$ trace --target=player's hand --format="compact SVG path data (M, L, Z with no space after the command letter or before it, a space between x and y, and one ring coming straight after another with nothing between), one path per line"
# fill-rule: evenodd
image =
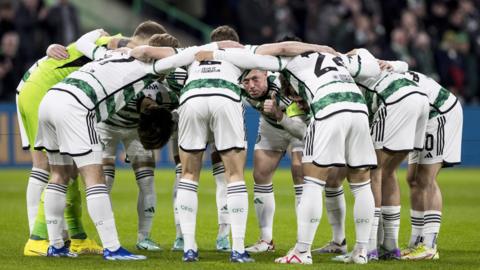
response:
M99 36L110 36L110 34L103 29L98 29L101 35Z
M63 45L57 44L51 44L47 49L46 53L48 57L58 60L62 60L68 58L69 56L67 49Z
M127 47L122 47L120 48L114 49L115 52L125 53L125 54L129 53L132 49L131 49Z
M214 60L213 51L200 51L195 54L195 60L200 62L203 61Z
M317 48L317 52L323 53L327 53L332 54L337 56L340 54L337 51L332 48L328 46L320 45L318 45Z
M345 54L348 56L351 56L357 54L357 49L353 49Z
M218 41L217 44L219 48L219 49L232 48L244 48L244 46L236 41L227 40L225 41Z
M281 121L283 117L283 113L281 109L279 107L276 101L276 94L274 91L271 95L271 99L265 100L263 109L264 113L272 117L278 121Z
M129 55L141 61L146 62L150 62L151 60L152 59L148 56L147 51L150 46L146 45L141 45L143 46L138 46L131 50Z
M393 70L393 66L386 61L382 60L377 60L379 65L381 69L382 70L391 71Z

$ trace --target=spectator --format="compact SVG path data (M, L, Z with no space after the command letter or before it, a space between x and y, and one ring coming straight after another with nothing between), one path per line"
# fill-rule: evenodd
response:
M21 63L23 70L28 69L33 63L35 61L43 56L46 49L50 43L50 39L47 34L45 22L47 14L47 10L44 6L43 1L39 0L22 0L18 5L15 16L15 27L20 36L20 46L19 48L22 53L21 55Z
M409 40L407 32L402 28L397 28L392 31L391 36L391 40L390 45L385 51L383 58L390 60L401 60L407 62L411 68L415 68L416 64L414 57L411 54L409 48Z
M439 81L439 77L436 72L436 68L434 58L434 53L433 53L430 39L426 32L420 32L413 41L413 47L412 54L415 60L416 65L415 70L425 74Z
M18 63L18 59L17 55L19 44L19 35L15 32L8 32L3 35L1 42L0 67L0 100L4 101L13 102L15 99L16 88L21 78L23 71Z
M275 21L275 27L276 25L275 34L276 34L275 39L276 40L280 39L286 36L293 36L298 32L297 28L297 24L295 18L291 9L288 4L288 0L274 0L273 9Z
M80 35L79 24L79 20L76 8L67 0L57 0L56 4L52 6L48 12L47 18L48 28L52 38L51 43L56 43L65 45L70 43L77 39Z
M11 1L7 1L3 0L5 1L0 2L0 41L1 39L5 33L16 30L15 29L14 20L14 16L15 14L13 5Z
M271 20L274 16L272 8L272 1L266 0L242 0L239 4L239 8L238 12L241 32L243 37L242 41L252 44L258 44L270 42L274 41L274 20Z

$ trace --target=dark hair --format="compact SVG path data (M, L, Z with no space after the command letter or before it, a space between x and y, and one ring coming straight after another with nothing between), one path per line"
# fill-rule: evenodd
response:
M171 112L168 109L157 107L153 110L146 110L140 114L139 125L137 129L140 141L146 150L158 149L164 146L169 141L170 137L174 130L175 122L173 121Z
M286 35L280 39L277 40L277 42L291 41L295 41L302 42L302 39L296 36L292 35Z
M302 109L306 114L307 112L307 115L310 110L310 108L308 104L301 96L297 94L293 88L293 87L283 74L279 74L279 79L281 84L281 88L280 93L285 96L292 100L294 102L296 102L300 109Z
M150 20L148 21L142 22L142 23L138 25L134 32L133 36L138 37L143 39L147 39L154 35L155 34L162 34L167 33L166 29L160 24L156 22Z
M239 42L239 38L238 34L232 27L225 25L215 28L211 33L210 38L212 42L228 40Z
M152 46L161 47L168 47L177 48L179 47L179 43L177 39L173 36L167 33L163 33L165 34L155 34L151 36L148 42L148 45Z

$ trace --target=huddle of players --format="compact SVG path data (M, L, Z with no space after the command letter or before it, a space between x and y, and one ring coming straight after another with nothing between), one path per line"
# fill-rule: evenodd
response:
M138 206L139 214L138 249L159 250L158 246L149 236L156 200L153 185L153 154L148 150L163 146L174 129L170 111L178 106L178 149L179 159L174 201L178 237L173 248L184 250L183 261L198 261L198 248L195 241L198 183L203 151L208 143L214 143L218 155L213 169L218 184L217 197L220 223L217 250L229 250L228 233L232 233L231 262L252 262L249 253L274 250L272 227L275 206L271 176L287 149L292 153L292 173L296 193L297 243L284 257L278 258L275 262L312 264L311 246L321 215L322 193L325 189L327 213L334 232L332 241L318 252L346 253L344 226L345 205L341 183L346 175L355 198L354 215L357 240L353 252L340 258L346 262L363 263L380 258L437 259L436 240L440 225L441 197L435 178L443 164L459 163L462 117L460 105L452 94L422 74L409 72L404 63L379 61L363 48L342 55L327 47L291 41L241 48L236 32L228 27L219 27L212 32L212 44L188 48L171 57L177 51L167 47L179 47L172 37L165 33L158 47L139 46L132 50L110 51L93 43L101 39L102 31L89 32L77 42L76 47L83 55L93 60L51 88L41 103L39 113L40 126L35 144L36 149L46 149L51 172L51 179L45 190L45 212L49 243L48 256L75 256L65 244L63 214L68 180L72 174L72 157L86 183L88 210L102 241L104 259L145 259L140 255L134 255L120 247L109 200L108 188L102 177L102 165L107 183L113 183L114 173L113 162L116 144L122 140L134 167L140 190ZM242 99L262 112L254 160L254 202L261 232L260 241L248 248L244 248L248 200L243 174L245 158L245 138ZM410 151L409 180L412 197L412 239L407 250L399 251L398 234L400 211L399 190L394 171ZM130 42L120 39L120 45L142 45L133 38ZM185 65L187 73L170 71ZM102 153L97 131L107 150ZM160 83L157 78L166 76L166 82ZM377 231L383 231L383 236L377 240ZM94 118L101 123L95 127Z

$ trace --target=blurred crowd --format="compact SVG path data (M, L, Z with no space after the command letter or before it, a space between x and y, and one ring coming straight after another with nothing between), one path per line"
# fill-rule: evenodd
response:
M228 0L224 1L210 0L165 0L214 27L223 24L230 24L238 30L244 43L257 44L274 41L286 35L296 35L307 41L331 46L343 53L357 47L367 48L377 57L389 60L400 59L409 63L411 69L419 71L433 77L467 103L480 104L480 84L478 73L480 69L480 0L302 0ZM10 101L14 99L15 87L23 73L34 61L43 56L46 48L51 42L67 44L79 36L78 15L73 5L66 0L57 0L53 6L46 7L42 0L0 0L0 101ZM121 0L132 5L134 0Z
M203 0L203 5L184 5L188 0L169 0L173 4L192 9L192 14L214 26L227 23L235 26L241 34L242 42L254 44L271 42L284 36L294 34L309 42L330 45L342 53L357 47L368 48L375 56L389 60L400 59L408 62L412 70L420 71L434 78L468 103L480 103L479 63L480 55L480 0L231 0L225 1Z
M45 51L49 44L54 43L67 44L75 40L80 35L79 22L77 12L74 6L66 0L58 0L52 5L47 7L43 0L0 0L0 102L11 102L15 100L15 90L25 71L37 60L45 55Z

